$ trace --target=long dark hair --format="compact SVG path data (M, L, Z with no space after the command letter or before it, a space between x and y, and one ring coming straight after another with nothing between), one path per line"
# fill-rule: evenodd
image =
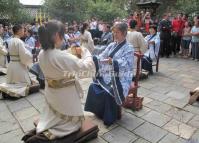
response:
M81 29L80 30L81 34L84 34L85 31L88 27L89 26L88 23L83 23L83 25Z
M54 49L55 41L55 34L58 33L61 38L64 38L64 26L60 21L54 20L49 21L44 27L44 25L39 28L38 30L39 40L41 44L42 48L43 49L45 50L50 49Z

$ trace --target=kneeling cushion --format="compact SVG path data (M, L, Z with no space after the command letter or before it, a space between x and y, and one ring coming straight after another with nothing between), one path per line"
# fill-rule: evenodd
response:
M82 125L81 129L80 130L76 132L66 136L62 138L52 140L48 140L43 134L36 134L36 133L35 129L30 132L23 137L22 140L26 143L58 143L80 143L87 142L89 140L93 139L97 137L97 134L99 130L97 125L93 124L90 120L85 120Z

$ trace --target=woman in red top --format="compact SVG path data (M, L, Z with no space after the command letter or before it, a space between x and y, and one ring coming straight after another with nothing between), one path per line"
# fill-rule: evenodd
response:
M145 26L145 30L148 34L149 32L150 23L151 25L153 22L151 18L150 12L146 12L146 13L143 19L143 22Z
M184 26L184 21L182 19L182 14L178 14L177 18L175 18L172 22L172 50L174 53L175 56L177 51L178 53L180 50L180 45L181 41L182 33Z

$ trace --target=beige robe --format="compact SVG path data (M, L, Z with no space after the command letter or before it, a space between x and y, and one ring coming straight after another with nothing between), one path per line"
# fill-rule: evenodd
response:
M40 116L40 120L37 127L37 133L45 132L49 132L51 134L50 139L63 137L74 132L78 130L81 126L82 121L76 119L83 117L83 112L80 97L82 93L82 89L80 88L78 79L75 75L75 82L71 85L61 88L57 88L59 89L49 87L48 83L46 82L45 92L45 96L47 103L47 107L46 105L44 112ZM58 49L49 49L46 51L41 51L39 55L39 64L44 74L46 80L56 80L65 79L74 74L76 74L82 70L88 70L94 66L90 52L85 48L82 53L82 59L79 59L67 51L62 51ZM60 113L66 117L70 117L70 120L64 120L54 112L55 110Z
M147 43L144 38L142 34L142 33L136 31L130 32L132 31L128 31L127 36L127 42L129 42L132 46L133 44L133 46L136 52L137 51L141 51L142 53L146 53L145 52L147 49Z
M81 47L83 47L87 48L90 52L91 54L94 50L94 43L90 32L86 30L85 30L84 34L82 34L80 35L80 39Z
M7 53L8 53L6 48L3 44L3 40L0 36L0 67L6 68L4 67L6 67L6 57Z
M28 73L28 68L27 68L32 62L32 54L26 49L23 41L16 37L11 39L8 46L10 57L10 63L8 64L7 73L7 83L10 84L22 83L28 85L32 84L31 83L30 77Z

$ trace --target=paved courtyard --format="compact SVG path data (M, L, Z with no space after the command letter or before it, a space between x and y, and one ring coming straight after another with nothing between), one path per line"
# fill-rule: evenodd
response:
M138 92L139 96L144 96L144 105L142 110L135 112L123 108L123 118L115 124L108 128L99 120L93 116L89 116L99 127L100 129L98 138L89 143L104 143L108 142L113 143L186 143L191 139L190 143L199 143L199 103L195 103L193 106L187 104L189 97L189 91L199 85L199 63L191 60L174 58L162 58L160 61L160 65L159 72L140 82L140 87ZM38 117L45 104L43 92L42 89L40 92L15 101L4 100L0 100L0 143L21 143L20 140L24 133L30 130L34 127L32 123L34 118ZM85 94L82 103L84 105L89 84L92 79L84 79L81 81ZM5 82L5 77L1 76L0 79L0 83Z

